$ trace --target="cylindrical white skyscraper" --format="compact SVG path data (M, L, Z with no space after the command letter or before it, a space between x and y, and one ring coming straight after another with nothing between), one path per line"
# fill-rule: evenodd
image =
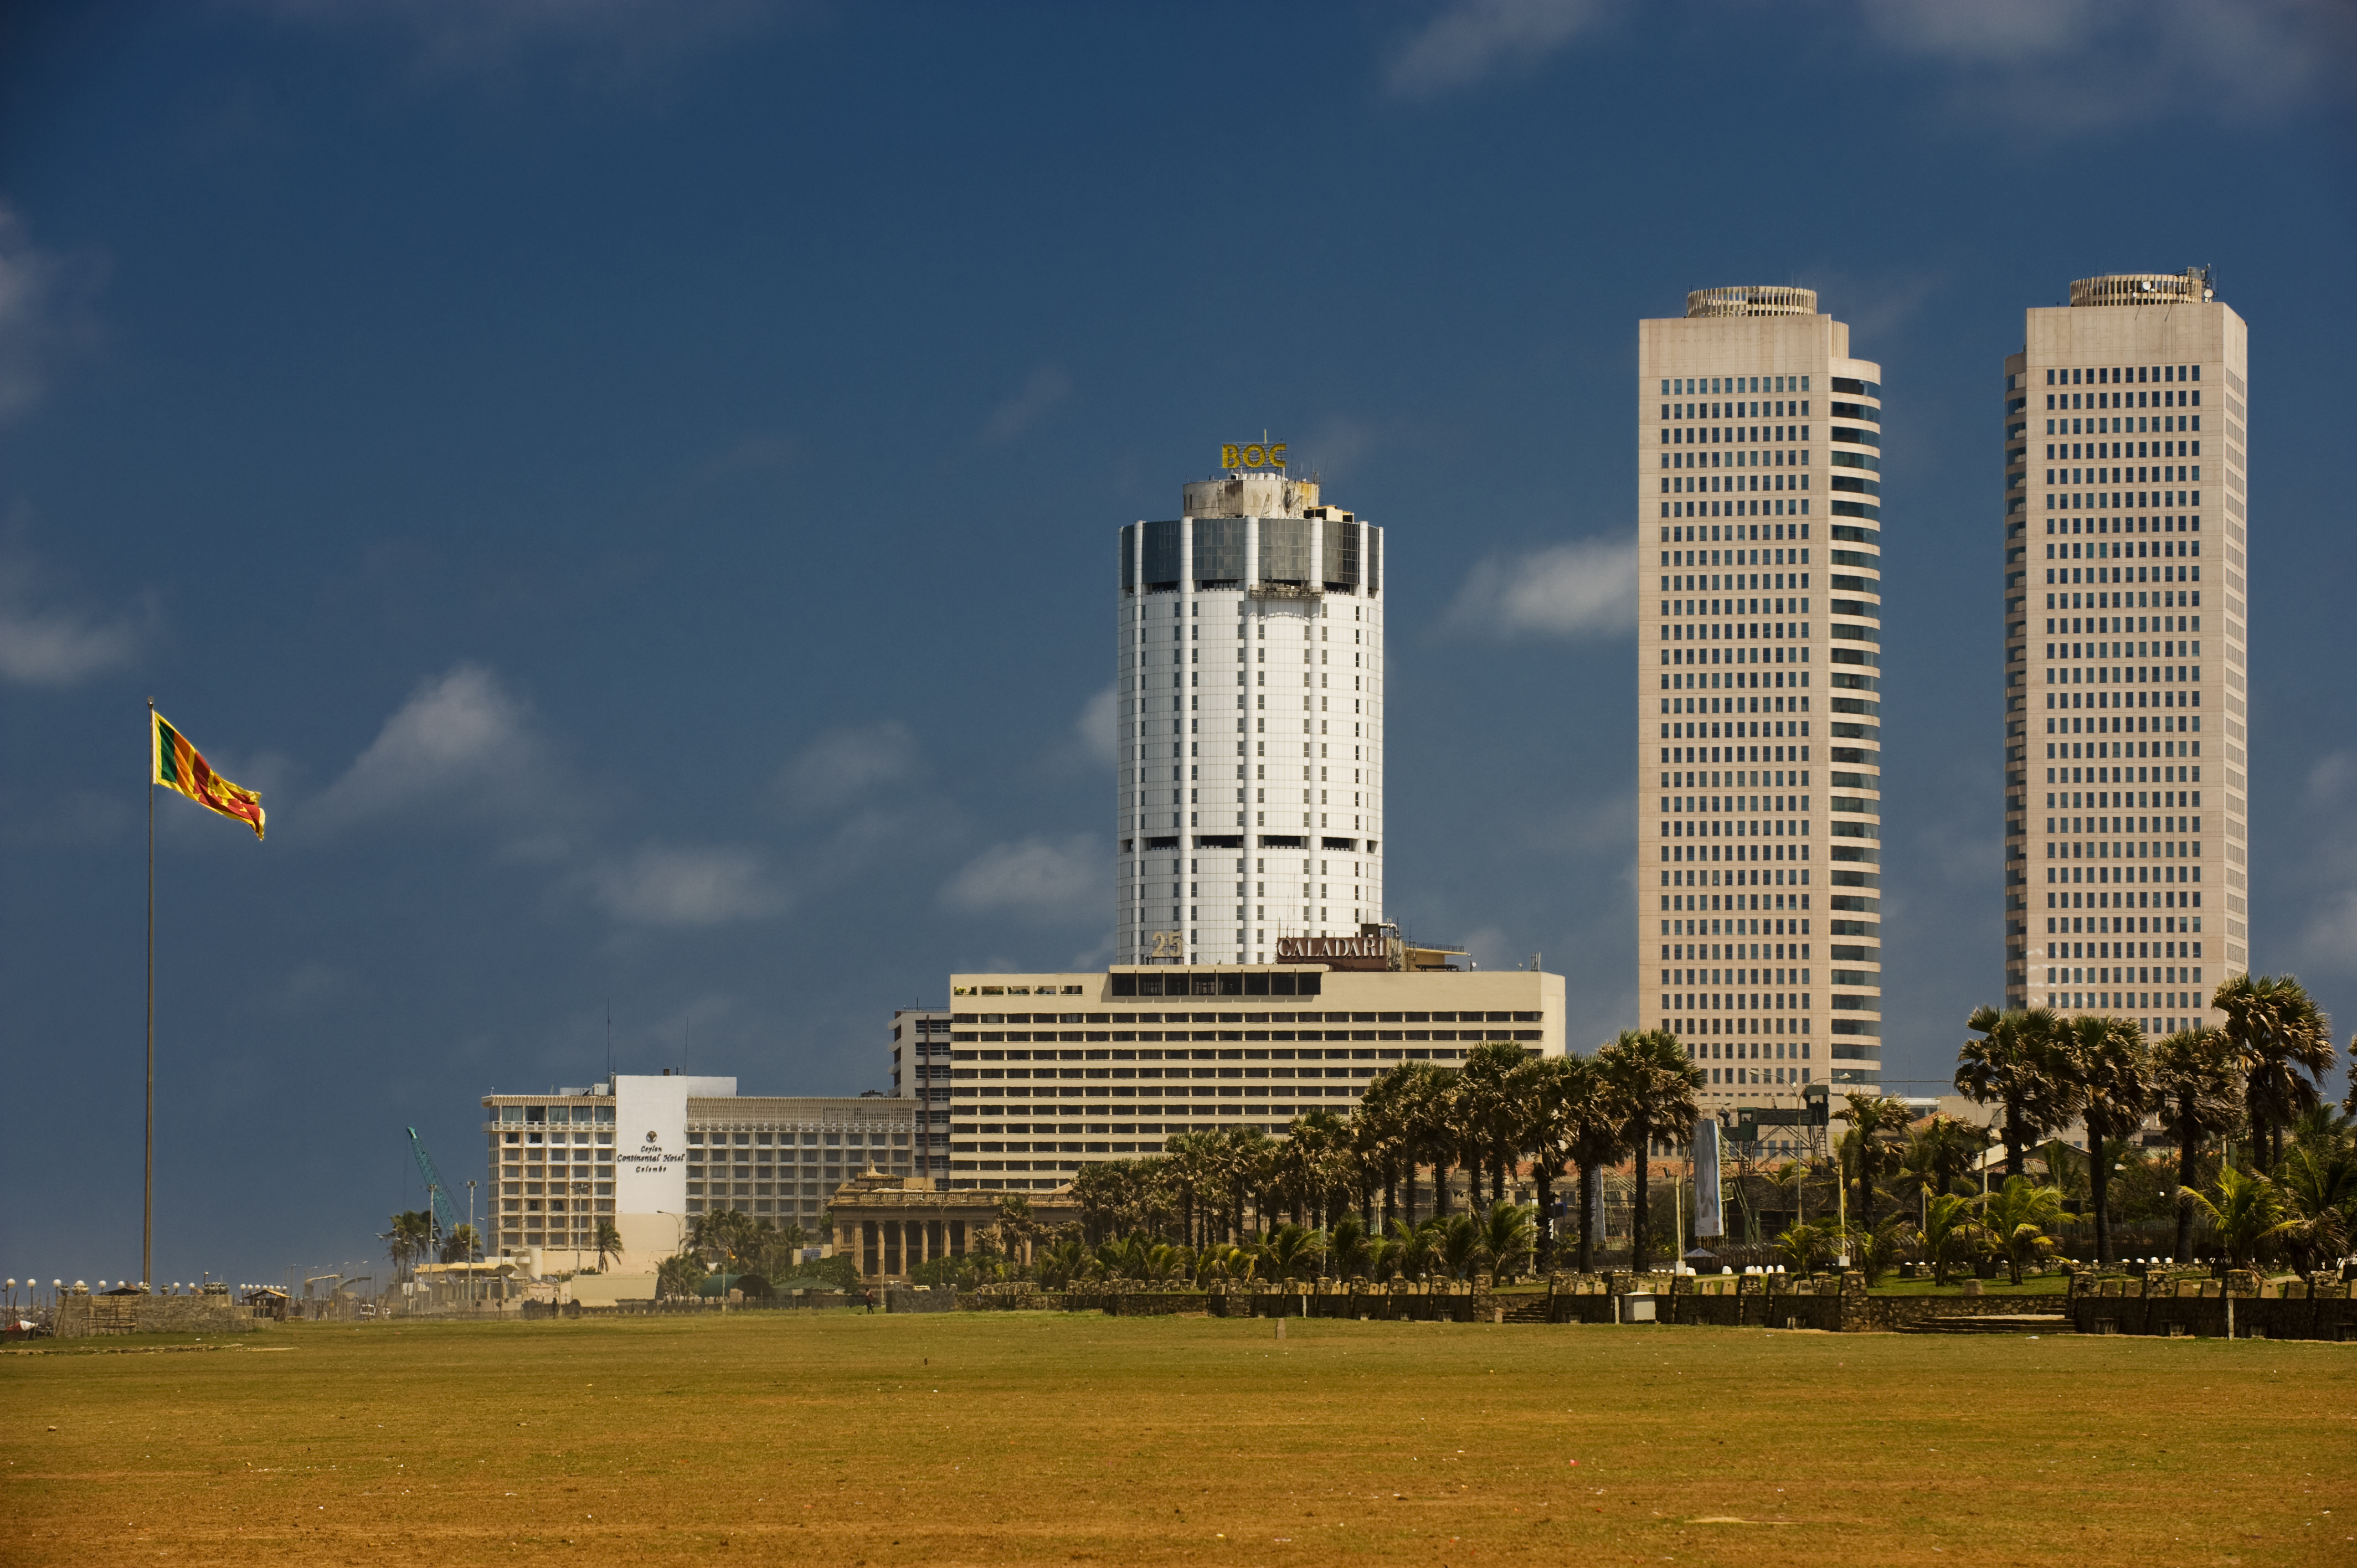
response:
M1382 921L1382 531L1319 500L1318 484L1255 469L1263 460L1282 463L1281 448L1234 447L1222 478L1187 484L1179 520L1139 522L1121 530L1117 632L1118 756L1115 961L1270 962L1283 937L1359 936L1361 924Z

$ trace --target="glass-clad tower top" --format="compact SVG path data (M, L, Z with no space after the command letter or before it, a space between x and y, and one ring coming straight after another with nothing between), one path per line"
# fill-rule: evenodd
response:
M1383 531L1320 500L1318 483L1242 468L1185 486L1181 517L1123 527L1116 610L1116 898L1114 961L1271 962L1283 937L1359 936L1361 925L1383 919Z

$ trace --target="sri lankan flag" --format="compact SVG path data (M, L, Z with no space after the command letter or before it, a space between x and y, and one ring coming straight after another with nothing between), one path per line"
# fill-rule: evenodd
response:
M250 823L259 840L264 836L264 812L258 794L217 776L202 757L162 715L152 712L153 784L176 790L210 810Z

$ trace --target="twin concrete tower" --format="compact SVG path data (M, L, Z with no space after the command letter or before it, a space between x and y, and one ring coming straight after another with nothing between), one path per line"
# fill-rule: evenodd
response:
M1637 390L1638 1001L1641 1026L1674 1032L1706 1074L1706 1106L1797 1104L1804 1090L1883 1088L1883 374L1806 288L1756 286L1697 290L1681 317L1641 321ZM2073 283L2070 306L2028 310L2023 349L2003 360L1997 592L2002 645L2004 1004L2136 1016L2152 1035L2209 1022L2215 983L2247 968L2246 327L2201 274L2108 275ZM1116 962L1267 963L1286 938L1353 938L1383 912L1383 534L1282 472L1283 447L1223 447L1221 477L1186 485L1180 517L1122 529L1117 602Z

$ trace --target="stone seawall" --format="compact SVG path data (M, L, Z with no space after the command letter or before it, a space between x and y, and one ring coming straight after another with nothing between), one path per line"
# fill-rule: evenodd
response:
M55 1321L58 1338L151 1332L242 1333L257 1331L265 1326L251 1310L223 1295L67 1295L59 1302Z
M2106 1279L2075 1275L2067 1308L2075 1329L2081 1333L2220 1337L2227 1336L2230 1298L2233 1337L2357 1342L2357 1303L2351 1283L2340 1282L2289 1282L2263 1285L2248 1275L2238 1276L2230 1286L2213 1280L2152 1275L2140 1279Z

